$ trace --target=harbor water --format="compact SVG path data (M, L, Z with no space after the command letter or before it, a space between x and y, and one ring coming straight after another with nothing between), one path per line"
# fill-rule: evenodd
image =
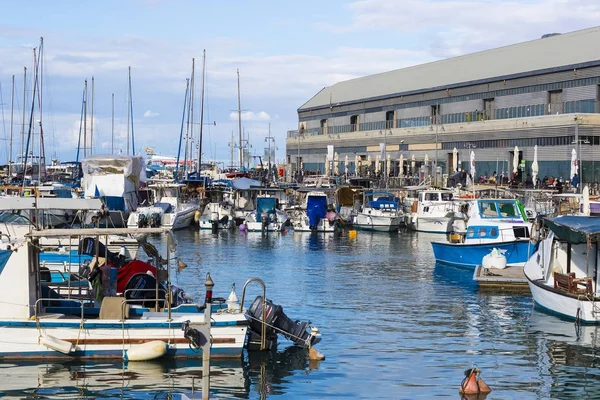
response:
M243 359L212 363L211 398L398 399L460 398L458 390L466 369L476 365L482 372L482 377L493 390L486 399L583 399L600 398L600 356L596 344L598 329L592 326L579 326L536 310L529 295L480 292L472 280L472 271L435 265L430 243L436 235L400 231L392 234L359 232L356 238L319 234L273 234L199 231L191 229L175 232L178 243L177 254L188 266L172 274L172 282L198 299L204 298L204 278L209 271L215 283L215 296L227 298L234 282L239 299L245 280L257 276L265 282L268 297L281 306L291 319L309 320L322 332L323 340L315 347L327 357L321 362L308 361L304 351L282 338L275 353L245 353ZM0 395L21 398L175 398L200 396L202 362L168 361L161 362L131 363L57 363L1 364ZM250 285L246 297L246 307L260 292L259 285Z

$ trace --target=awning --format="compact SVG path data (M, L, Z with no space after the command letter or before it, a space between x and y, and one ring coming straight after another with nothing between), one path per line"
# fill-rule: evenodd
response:
M36 209L41 210L100 210L102 206L102 203L100 199L59 198L52 198L18 197L9 197L0 197L0 211L15 210L32 210Z
M592 242L596 242L600 241L600 217L578 216L557 216L559 217L545 219L545 225L554 232L556 237L560 240L566 241L572 244L580 244L587 243L588 239Z

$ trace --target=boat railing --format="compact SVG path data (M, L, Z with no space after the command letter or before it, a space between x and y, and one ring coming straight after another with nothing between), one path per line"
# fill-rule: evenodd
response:
M168 313L168 317L170 320L171 310L170 303L167 298L167 292L163 289L154 288L152 289L127 289L123 294L124 299L121 305L121 320L123 320L126 315L125 312L125 305L129 303L140 302L155 302L155 310L159 311L159 302L162 302L162 306L164 307L166 302ZM134 292L142 292L155 293L157 298L144 298L140 299L132 298L127 299L127 294ZM164 298L159 298L159 293L164 293Z
M46 298L42 297L37 299L34 305L34 319L36 323L37 328L40 329L39 324L39 320L38 307L40 310L41 315L41 307L39 307L41 301L46 301L59 302L65 299L55 298ZM81 314L81 320L83 324L84 318L84 304L86 304L86 301L77 299L69 299L67 300L77 302L80 304ZM49 305L45 307L50 307Z
M247 286L252 282L256 282L262 287L263 295L262 309L261 326L261 345L260 350L264 350L266 347L266 300L267 302L266 293L266 286L263 280L259 278L255 277L247 280L243 287L242 296L240 304L240 313L242 312L245 298L246 290Z

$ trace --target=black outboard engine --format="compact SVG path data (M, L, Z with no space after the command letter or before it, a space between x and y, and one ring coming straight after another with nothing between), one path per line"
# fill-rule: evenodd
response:
M161 214L157 212L153 212L150 216L150 227L154 228L159 227L161 226L162 220Z
M143 228L148 226L148 218L146 214L140 213L138 216L138 228Z
M151 275L144 273L140 273L132 276L129 280L125 287L125 298L129 300L134 300L129 302L129 304L137 304L149 308L154 307L158 301L159 307L165 307L165 299L166 289L161 285L159 286L158 295L158 299L156 296L156 279Z
M263 232L268 230L269 218L268 214L264 213L261 216L261 228Z
M295 345L304 346L308 344L313 345L319 342L321 338L306 331L311 329L310 322L296 322L291 320L283 311L282 307L273 303L271 300L267 299L265 313L267 350L271 348L274 343L276 346L276 336L279 332L292 341ZM259 348L260 344L262 329L262 317L263 297L258 295L246 313L250 320L249 326L250 332L248 347L251 349L255 348Z

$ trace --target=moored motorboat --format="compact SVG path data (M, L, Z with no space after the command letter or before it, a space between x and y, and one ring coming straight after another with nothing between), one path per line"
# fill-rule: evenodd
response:
M600 323L600 295L598 291L598 261L600 254L599 242L600 238L600 221L597 217L581 216L557 216L559 217L544 219L544 233L547 229L548 235L541 241L538 249L525 265L524 270L532 295L535 305L551 313L567 318L586 323Z
M517 200L507 199L481 199L472 201L469 205L467 226L465 231L449 234L447 241L433 241L432 246L437 263L473 269L482 263L483 258L489 254L495 249L505 256L508 266L523 266L537 247L530 239L532 226L528 221L523 208Z
M370 191L364 193L363 203L361 208L354 218L353 226L357 228L363 230L382 231L386 232L397 231L402 221L402 214L399 205L399 199L395 197L393 193L387 192L380 192Z

